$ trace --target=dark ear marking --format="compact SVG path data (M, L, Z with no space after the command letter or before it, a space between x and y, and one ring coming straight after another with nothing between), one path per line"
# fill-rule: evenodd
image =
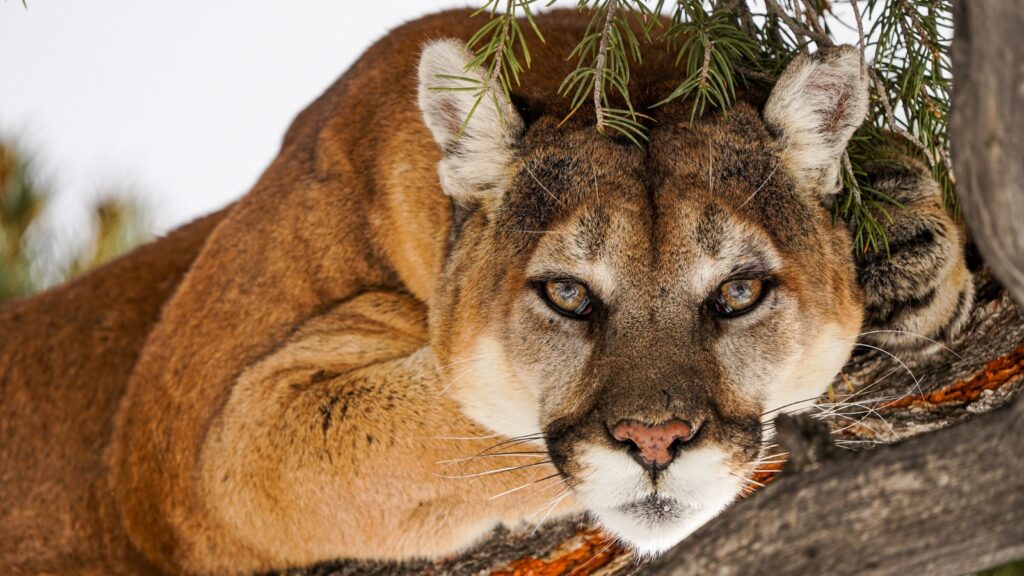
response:
M539 118L543 115L544 108L542 103L535 101L524 95L513 92L511 95L511 102L512 106L518 114L522 125L521 129L523 133Z

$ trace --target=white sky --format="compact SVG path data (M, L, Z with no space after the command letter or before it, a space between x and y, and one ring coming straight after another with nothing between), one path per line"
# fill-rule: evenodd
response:
M39 157L55 193L51 225L63 229L64 236L84 222L86 205L103 187L128 186L144 196L152 211L157 229L163 231L219 207L244 194L270 162L291 119L329 85L375 40L406 20L447 7L467 6L466 0L376 0L371 3L346 0L248 1L28 0L27 11L18 0L0 1L0 136L14 136Z
M56 197L46 225L65 238L84 228L86 204L106 187L129 187L145 198L158 231L165 231L244 195L276 153L282 136L292 118L336 79L372 42L402 22L442 8L468 5L466 0L376 0L371 3L346 0L242 1L28 0L27 11L18 0L0 1L0 136L14 136L31 152L37 153Z

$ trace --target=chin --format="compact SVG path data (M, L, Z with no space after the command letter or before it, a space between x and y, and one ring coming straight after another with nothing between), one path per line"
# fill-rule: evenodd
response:
M630 457L620 452L595 447L587 450L585 457L590 471L575 489L586 507L602 528L641 558L656 556L671 548L713 518L734 500L742 487L742 480L730 474L724 451L713 448L702 448L684 456L659 475L656 485Z

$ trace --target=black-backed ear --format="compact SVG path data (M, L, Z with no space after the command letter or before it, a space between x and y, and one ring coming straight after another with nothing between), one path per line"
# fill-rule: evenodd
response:
M522 119L499 85L495 85L481 68L466 70L472 56L457 39L445 39L426 44L419 62L419 105L425 123L442 149L443 156L438 168L441 183L445 193L464 206L495 201L500 199L512 176L510 169L514 147L525 129ZM486 90L483 99L478 98L481 89Z
M847 45L820 49L812 55L800 54L788 66L774 87L764 109L764 119L777 135L782 145L783 161L801 186L819 193L824 200L840 190L841 160L849 139L866 117L869 99L869 76L855 47Z

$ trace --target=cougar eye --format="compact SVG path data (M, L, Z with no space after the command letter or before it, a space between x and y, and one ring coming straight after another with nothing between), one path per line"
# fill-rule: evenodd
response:
M593 308L588 288L582 283L570 280L547 280L543 285L541 292L546 302L558 312L574 318L583 318L590 314Z
M715 313L723 317L733 317L738 316L750 310L759 303L765 291L765 280L757 278L750 278L746 279L736 279L725 282L719 286L712 303Z

